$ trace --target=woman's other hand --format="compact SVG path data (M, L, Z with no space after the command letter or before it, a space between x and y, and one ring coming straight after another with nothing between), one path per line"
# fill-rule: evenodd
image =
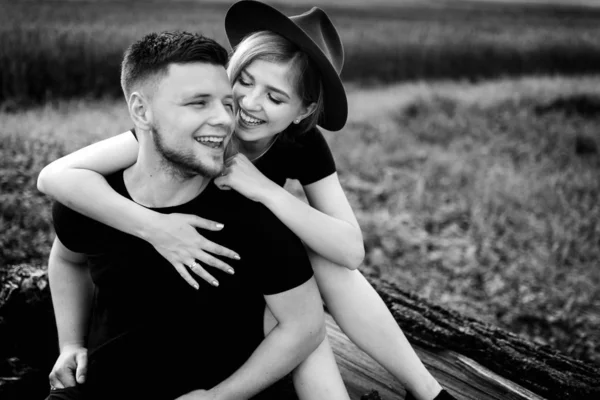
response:
M219 232L224 226L217 222L205 219L194 215L173 213L171 214L160 214L151 228L146 239L159 253L173 265L186 282L198 290L199 285L186 268L190 268L195 274L214 286L218 286L218 281L200 265L215 267L230 274L234 273L233 268L209 253L238 260L240 258L238 254L231 250L205 238L198 232L196 228Z
M270 192L279 188L275 183L263 175L249 159L244 155L239 153L227 160L225 171L223 175L215 179L214 183L222 190L231 189L235 190L247 198L254 201L261 202L268 196Z

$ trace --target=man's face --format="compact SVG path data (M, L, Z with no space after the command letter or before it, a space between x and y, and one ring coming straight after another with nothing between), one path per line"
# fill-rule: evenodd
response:
M205 63L171 64L166 75L160 80L150 103L153 124L152 128L153 138L156 148L163 158L168 168L185 177L200 175L211 178L219 175L224 167L224 151L233 130L233 102L230 84L224 67Z

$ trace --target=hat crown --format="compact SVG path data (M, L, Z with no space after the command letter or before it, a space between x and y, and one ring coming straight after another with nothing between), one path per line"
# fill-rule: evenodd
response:
M344 62L344 55L343 46L338 34L333 24L324 11L317 7L313 7L311 10L299 15L289 17L295 24L305 32L314 43L318 46L334 67L339 75L342 70Z

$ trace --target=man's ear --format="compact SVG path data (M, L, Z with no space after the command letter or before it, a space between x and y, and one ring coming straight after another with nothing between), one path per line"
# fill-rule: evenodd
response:
M317 106L318 105L314 102L302 109L301 115L300 113L295 120L298 123L309 116L315 112Z
M149 104L148 100L141 92L132 92L130 96L129 95L128 106L130 115L137 129L149 130L152 125L152 113Z

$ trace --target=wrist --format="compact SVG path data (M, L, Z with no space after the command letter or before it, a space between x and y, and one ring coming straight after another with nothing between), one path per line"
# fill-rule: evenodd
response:
M149 216L148 218L144 218L144 223L136 224L131 234L147 242L152 243L154 239L157 232L162 232L161 226L161 222L165 215L160 213L155 213L156 215Z
M288 192L278 185L272 183L263 191L261 196L259 202L266 206L267 208L271 209L277 205L281 200L283 194Z
M135 228L131 233L138 238L150 243L152 243L152 235L154 231L151 225L153 224L149 223Z
M61 353L66 351L85 348L85 345L84 341L74 341L70 342L66 342L61 344L60 347L60 351Z

